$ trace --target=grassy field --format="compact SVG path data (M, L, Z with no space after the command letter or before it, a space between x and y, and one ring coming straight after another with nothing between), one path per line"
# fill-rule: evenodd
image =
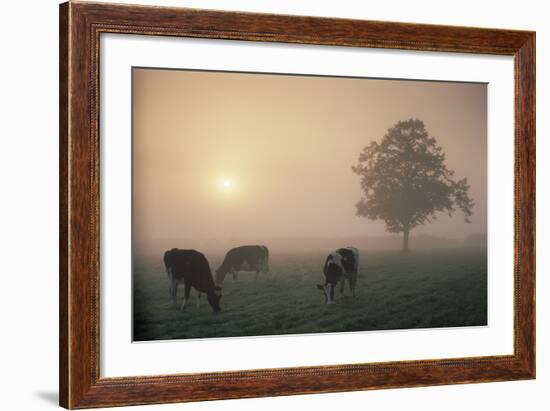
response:
M443 327L487 325L487 250L454 248L445 250L415 251L405 254L394 252L360 253L360 263L356 297L340 296L339 289L335 293L337 304L325 306L322 292L316 288L316 284L322 282L321 269L327 253L271 255L271 275L254 280L254 273L242 272L235 282L229 276L223 284L222 311L215 315L203 295L200 309L195 306L195 289L191 293L191 300L184 311L173 308L169 299L169 282L160 261L136 261L134 277L134 341L172 339L266 335ZM213 271L221 258L208 256ZM180 287L179 302L183 296L183 287Z

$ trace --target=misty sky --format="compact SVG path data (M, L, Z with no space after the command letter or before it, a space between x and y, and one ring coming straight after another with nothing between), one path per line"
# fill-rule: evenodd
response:
M296 237L367 236L386 235L385 223L355 216L355 204L361 196L359 177L351 171L362 148L373 140L380 140L397 121L416 117L423 120L429 134L437 139L447 156L446 164L459 178L467 177L475 205L471 224L466 224L459 211L451 218L441 214L433 224L416 228L410 235L427 234L459 238L469 234L486 232L487 122L487 85L477 84L226 73L144 69L133 69L133 239L138 242L185 238L209 239L239 237Z

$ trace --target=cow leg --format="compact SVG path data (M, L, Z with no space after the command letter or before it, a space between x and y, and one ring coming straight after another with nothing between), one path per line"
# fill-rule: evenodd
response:
M171 274L171 270L172 269L168 268L166 270L170 283L169 292L169 297L172 298L173 279Z
M355 273L350 276L349 286L351 295L354 297L355 297L355 290L357 277L357 273Z
M238 277L238 271L233 271L232 273L233 281L236 281Z
M329 296L327 304L334 304L334 289L336 287L332 284L330 284Z
M344 289L346 280L345 276L343 276L340 282L340 294L343 295L344 293Z
M182 310L186 308L187 300L188 300L190 295L191 285L187 283L185 283L184 286L184 298L181 307Z
M177 295L179 283L174 279L172 277L170 291L172 303L174 307L177 305Z
M201 292L197 292L197 296L196 301L197 308L200 308L200 304L201 294L202 294Z

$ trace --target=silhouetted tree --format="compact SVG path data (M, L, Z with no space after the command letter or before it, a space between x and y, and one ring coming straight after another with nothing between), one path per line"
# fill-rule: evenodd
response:
M388 232L403 233L403 251L409 251L409 233L415 227L435 220L437 212L444 212L451 216L458 206L463 213L468 224L474 203L468 195L469 186L466 178L455 181L453 178L454 172L446 168L444 154L441 147L437 145L435 138L429 136L422 121L417 119L410 119L406 121L400 121L387 131L380 143L374 141L362 149L357 163L351 169L360 176L360 182L364 195L356 205L357 215L366 217L372 220L380 219L385 221Z

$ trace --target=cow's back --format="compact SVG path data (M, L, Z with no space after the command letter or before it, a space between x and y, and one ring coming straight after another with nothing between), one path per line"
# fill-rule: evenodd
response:
M172 267L172 274L177 278L182 278L187 276L200 274L204 276L209 276L211 279L211 271L206 257L201 253L195 250L178 250L171 255Z
M253 264L263 260L267 255L267 247L258 245L246 245L233 248L227 253L225 259L229 262L233 264L240 264L246 261L247 262Z
M243 246L235 247L231 249L228 253L228 255L237 256L241 256L246 257L253 256L264 253L263 246L255 245L245 245Z

